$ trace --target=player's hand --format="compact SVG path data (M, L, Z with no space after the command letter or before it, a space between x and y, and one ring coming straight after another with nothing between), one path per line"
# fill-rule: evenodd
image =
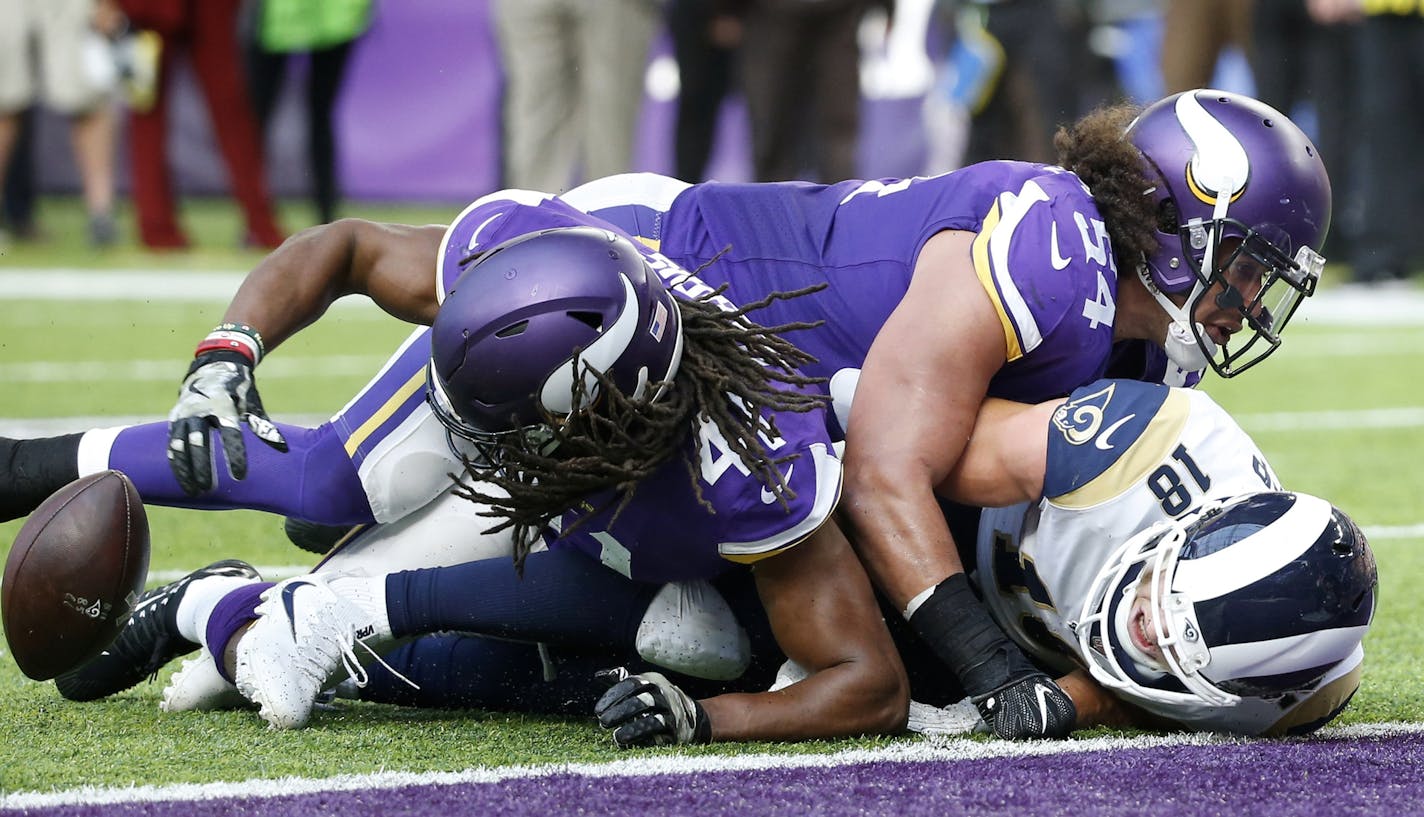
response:
M1046 674L1034 673L1019 678L991 692L972 699L986 725L999 738L1011 740L1042 738L1064 738L1073 731L1077 715L1076 708L1071 698Z
M612 685L595 705L595 713L604 728L614 730L613 737L619 748L625 748L709 742L711 738L711 724L702 706L658 672L630 674L624 667L599 671L595 677Z
M229 472L234 479L244 479L247 472L247 458L241 428L244 422L259 439L279 451L287 452L288 446L282 434L266 415L254 383L252 364L239 353L221 350L202 352L195 358L181 387L178 400L169 415L169 443L167 455L172 470L184 492L194 496L213 488L212 459L209 449L209 428L218 428Z

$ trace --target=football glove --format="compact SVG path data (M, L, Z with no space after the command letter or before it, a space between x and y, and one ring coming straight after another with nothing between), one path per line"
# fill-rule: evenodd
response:
M234 479L244 479L247 472L247 459L241 426L244 422L260 440L281 452L289 450L284 436L266 415L253 380L253 367L261 355L261 343L255 332L245 327L223 324L200 345L180 390L179 398L169 415L169 443L167 455L171 469L184 492L193 496L213 488L212 459L209 449L209 428L218 428L229 472Z
M1046 674L1035 673L1019 678L986 694L971 699L990 731L1000 738L1010 740L1066 737L1073 731L1077 715L1076 708L1070 697Z
M595 712L602 727L613 730L614 740L620 748L626 748L709 742L711 738L711 723L702 706L658 672L631 674L623 667L597 672L595 677L611 685L595 705Z

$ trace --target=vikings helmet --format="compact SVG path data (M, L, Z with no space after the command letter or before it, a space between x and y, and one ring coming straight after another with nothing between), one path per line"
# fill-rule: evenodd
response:
M1090 672L1100 683L1143 700L1169 704L1236 705L1244 696L1271 699L1309 688L1359 648L1374 614L1377 579L1375 562L1365 536L1347 515L1322 499L1298 493L1262 492L1208 504L1187 517L1153 526L1127 541L1098 572L1075 630Z
M1170 96L1146 108L1127 129L1126 136L1141 152L1158 216L1158 249L1146 258L1139 274L1180 328L1174 330L1194 341L1209 364L1223 377L1231 377L1266 357L1280 345L1280 334L1301 300L1313 293L1325 261L1319 254L1330 222L1332 197L1328 176L1316 149L1307 136L1283 114L1249 97L1217 90L1196 90ZM1218 307L1239 309L1248 332L1241 348L1220 350L1191 316L1215 282L1227 288L1215 297ZM1260 266L1260 292L1243 292L1226 275L1233 265L1247 260ZM1218 250L1225 238L1241 238L1241 244L1228 254ZM1163 295L1187 293L1186 309L1177 307Z
M466 267L446 295L431 328L432 352L427 374L427 401L449 433L473 442L489 463L496 461L500 443L510 434L523 434L532 446L542 446L551 435L545 421L595 406L601 398L597 371L629 397L657 399L677 372L682 350L681 316L670 292L630 240L594 226L550 229L519 236L459 262Z

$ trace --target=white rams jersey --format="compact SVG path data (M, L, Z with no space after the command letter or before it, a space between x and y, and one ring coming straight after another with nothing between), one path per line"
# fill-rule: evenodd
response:
M979 527L977 579L994 619L1040 663L1064 672L1084 665L1074 628L1095 577L1115 551L1131 536L1158 522L1181 517L1208 499L1281 488L1259 447L1207 393L1132 381L1102 380L1076 390L1054 414L1050 428L1043 497L1038 503L984 511ZM1159 703L1138 698L1128 689L1114 693L1142 709L1197 730L1251 734L1279 734L1306 728L1338 712L1358 685L1361 649L1319 681L1312 693L1275 700L1248 698L1231 707Z

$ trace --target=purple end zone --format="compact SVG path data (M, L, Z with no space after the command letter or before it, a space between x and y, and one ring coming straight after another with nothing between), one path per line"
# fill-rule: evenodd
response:
M1038 815L1239 815L1264 817L1410 814L1424 810L1424 734L1379 738L1134 749L954 761L874 762L831 767L609 777L561 774L484 783L415 786L270 797L49 807L24 812L48 816L181 815L283 814L298 817L321 814L543 817L559 814L680 815L715 817L896 814L907 817L969 814Z

